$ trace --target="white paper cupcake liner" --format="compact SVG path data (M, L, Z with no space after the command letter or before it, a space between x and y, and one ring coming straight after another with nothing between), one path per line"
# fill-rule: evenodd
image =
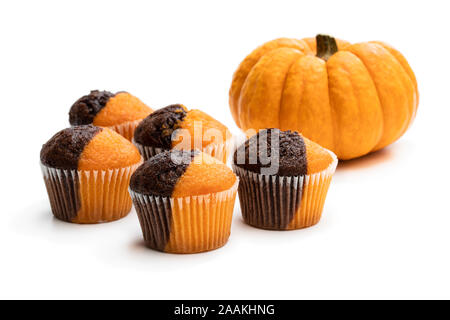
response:
M238 185L238 178L235 184L228 190L221 192L198 196L176 198L145 195L129 190L139 219L146 245L151 248L161 251L173 253L194 253L212 250L225 245L229 238L234 206Z
M201 151L225 163L227 163L228 158L231 153L232 143L232 139L230 139L225 142L226 143L216 144L213 143L203 148ZM138 143L133 139L132 142L136 146L143 157L145 162L146 161L157 154L167 151L166 149L150 147L151 146L143 146L142 144Z
M137 163L137 164L122 168L107 170L68 170L52 168L41 164L42 171L50 202L52 212L56 218L67 222L84 223L96 223L112 221L119 219L127 215L131 208L131 199L127 191L130 179L132 174L142 162Z
M242 215L245 222L253 226L264 229L281 230L299 229L311 226L320 221L326 196L331 180L336 168L338 160L334 154L330 152L333 158L333 161L328 168L320 172L314 174L301 176L271 176L258 174L239 167L233 164L233 170L239 177L241 182L238 189Z
M130 121L122 123L117 125L109 126L108 128L113 130L115 131L130 141L132 141L133 135L134 137L134 132L136 128L143 119L139 119L139 120Z
M133 138L132 142L137 148L139 151L144 160L145 161L146 161L157 154L164 152L167 149L157 148L152 147L141 145L143 144L137 143Z

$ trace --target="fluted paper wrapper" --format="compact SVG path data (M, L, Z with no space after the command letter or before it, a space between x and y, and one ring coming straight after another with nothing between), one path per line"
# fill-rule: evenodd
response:
M132 174L142 162L137 163L137 164L122 168L107 170L67 170L48 167L41 163L41 167L50 202L52 212L56 218L64 221L78 223L96 223L107 222L117 220L127 215L131 209L132 202L128 192L129 182Z
M233 164L233 170L239 177L241 182L238 189L242 215L245 222L250 225L260 228L275 230L284 230L299 229L309 227L318 223L321 217L325 200L330 183L338 162L336 156L330 152L333 158L333 161L328 168L320 172L314 174L301 176L273 176L263 175L246 170Z
M228 157L231 152L232 142L232 138L230 140L220 144L215 144L213 143L203 148L201 151L223 162L223 163L227 163ZM133 144L136 146L143 157L145 161L158 154L162 152L166 151L166 149L150 147L151 146L145 146L133 140Z
M173 253L195 253L213 250L225 245L229 238L234 206L238 185L238 178L235 184L228 190L221 192L198 196L174 198L139 194L129 189L139 219L146 245L151 248L161 251Z
M139 119L139 120L130 121L116 125L111 126L107 127L115 131L130 141L132 141L134 134L134 132L136 128L143 119Z

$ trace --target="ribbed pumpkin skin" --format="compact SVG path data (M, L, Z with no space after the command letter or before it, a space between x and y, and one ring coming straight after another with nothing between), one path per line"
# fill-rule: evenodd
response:
M326 60L316 56L316 39L308 38L300 40L281 38L266 43L256 49L244 59L234 74L229 94L230 109L236 124L245 131L252 129L257 130L271 127L298 131L308 138L333 151L341 159L350 159L359 157L382 148L392 143L403 135L415 117L418 105L418 94L416 78L408 63L401 53L383 42L369 42L354 44L341 40L336 40L338 51Z

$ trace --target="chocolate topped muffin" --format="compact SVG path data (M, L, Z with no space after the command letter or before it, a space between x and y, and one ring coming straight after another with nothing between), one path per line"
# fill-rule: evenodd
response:
M89 94L82 97L75 102L72 106L69 113L69 121L71 125L83 125L92 124L97 126L108 127L114 130L125 137L130 140L138 123L149 114L153 111L150 108L137 98L126 92L113 93L106 91L93 90Z
M52 168L65 169L78 169L78 163L81 155L85 147L93 138L97 134L102 131L102 128L91 125L84 126L76 126L62 130L56 134L42 147L40 155L41 163Z
M305 175L307 171L306 149L304 140L297 132L285 131L281 131L278 129L267 129L261 131L256 135L249 139L235 151L234 158L234 163L243 168L252 172L261 173L261 168L270 168L269 160L275 161L280 165L277 174L281 176L292 176ZM245 157L243 163L237 159L239 154ZM264 145L260 142L264 139Z
M128 182L132 173L141 161L141 157L136 147L123 137L112 130L91 125L82 125L65 129L57 133L42 147L40 155L41 164L53 214L59 219L70 222L83 223L95 223L116 220L126 215L131 210L131 200L127 191Z
M337 157L330 151L305 138L300 133L289 131L281 131L277 129L265 129L249 139L236 150L233 159L233 169L241 181L238 191L244 220L250 225L266 229L283 230L304 228L316 224L320 219L327 190L337 164Z
M191 253L211 250L224 245L229 237L235 197L237 190L238 179L230 169L220 161L200 151L191 151L174 150L163 152L153 157L138 168L131 178L130 185L130 191L141 225L145 242L149 247L162 251L176 253Z
M226 161L229 143L232 136L228 129L221 123L205 113L199 110L188 110L183 104L174 104L155 111L142 121L136 129L134 135L133 141L138 148L145 159L149 159L156 154L166 150L175 149L186 150L197 149L209 154L223 161Z
M177 103L155 111L143 120L140 125L135 129L134 141L144 146L151 146L157 148L167 149L167 150L172 148L172 133L177 129L181 127L181 123L185 118L187 114L187 108Z
M142 165L139 168L133 175L130 182L130 188L134 191L142 194L169 197L171 196L178 181L183 175L192 161L194 157L200 153L199 151L185 151L175 150L171 152L167 151L159 154L153 157Z
M93 90L89 94L82 97L75 102L72 106L69 112L69 121L71 125L85 125L94 123L94 119L99 112L105 107L110 98L114 97L116 94L106 91Z
M249 171L261 174L267 174L268 170L263 170L277 167L276 172L268 172L272 175L275 174L279 176L300 176L317 172L325 169L333 162L333 158L330 152L307 139L297 132L293 131L282 131L278 129L265 129L260 131L249 139L236 150L233 157L233 163L237 166Z

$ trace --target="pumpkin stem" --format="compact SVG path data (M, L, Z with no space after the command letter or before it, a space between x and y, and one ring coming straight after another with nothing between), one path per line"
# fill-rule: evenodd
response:
M326 35L317 35L316 38L316 42L317 52L316 56L326 61L334 54L338 51L338 49L336 41L333 37Z

